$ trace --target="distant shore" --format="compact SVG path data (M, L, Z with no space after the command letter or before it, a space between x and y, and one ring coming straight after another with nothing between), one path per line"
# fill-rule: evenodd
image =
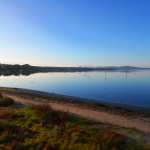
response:
M21 65L17 64L16 65L8 64L0 64L0 75L8 76L10 75L14 75L18 76L21 75L25 75L27 76L36 73L43 72L41 73L54 72L81 72L98 71L114 71L118 70L123 71L127 71L143 69L150 69L150 68L143 68L128 66L119 66L121 67L112 66L100 67L102 66L96 67L85 66L83 67L56 67L48 66L50 67L42 66L32 66L28 64Z

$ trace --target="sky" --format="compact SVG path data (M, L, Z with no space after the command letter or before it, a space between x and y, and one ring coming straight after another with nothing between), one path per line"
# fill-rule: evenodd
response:
M150 67L150 0L0 0L0 63L11 64L26 64L44 66L78 66L76 67L85 66L125 66Z

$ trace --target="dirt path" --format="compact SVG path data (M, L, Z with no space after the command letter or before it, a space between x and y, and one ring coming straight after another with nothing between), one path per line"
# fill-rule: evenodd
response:
M130 118L118 115L116 115L102 111L94 111L82 108L71 106L70 106L66 104L53 103L40 100L40 101L35 100L31 99L25 99L20 97L16 95L5 94L3 95L12 98L17 102L19 102L27 104L31 103L32 104L42 104L47 103L51 105L53 109L58 110L65 111L65 112L67 111L74 114L85 117L96 120L102 122L108 122L108 123L117 125L123 127L133 127L137 128L137 129L145 132L149 132L150 134L150 119L147 119L145 122L144 118L134 118L130 119Z

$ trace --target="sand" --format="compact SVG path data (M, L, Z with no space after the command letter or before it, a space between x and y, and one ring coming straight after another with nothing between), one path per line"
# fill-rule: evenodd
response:
M53 109L57 110L66 111L70 113L85 117L98 121L102 122L106 123L105 122L123 127L134 127L139 130L150 133L150 118L145 118L137 116L136 118L125 117L124 115L119 115L108 112L107 111L95 110L88 109L83 107L83 108L72 105L65 103L60 103L50 102L46 100L42 99L35 100L37 99L35 98L22 98L21 96L13 94L7 93L3 93L3 95L14 99L17 103L18 102L25 104L34 104L38 105L45 104L45 103L51 105ZM138 108L142 109L142 107L137 107ZM114 103L110 103L111 106ZM126 106L131 107L130 105L125 106L128 107ZM40 91L39 93L41 93ZM115 103L114 105L116 105ZM136 105L135 107L136 109ZM148 107L147 109L149 109Z

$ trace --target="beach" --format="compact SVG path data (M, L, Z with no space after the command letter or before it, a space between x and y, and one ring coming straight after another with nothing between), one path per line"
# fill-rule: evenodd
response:
M44 92L31 90L27 89L7 88L0 88L0 90L4 96L6 96L14 99L15 102L17 102L25 104L30 104L41 105L46 103L46 104L50 105L53 109L71 113L77 115L91 119L101 122L105 123L105 122L122 127L129 127L138 129L138 130L150 133L150 108L146 107L130 105L117 103L108 102L95 100L88 99L75 97Z

